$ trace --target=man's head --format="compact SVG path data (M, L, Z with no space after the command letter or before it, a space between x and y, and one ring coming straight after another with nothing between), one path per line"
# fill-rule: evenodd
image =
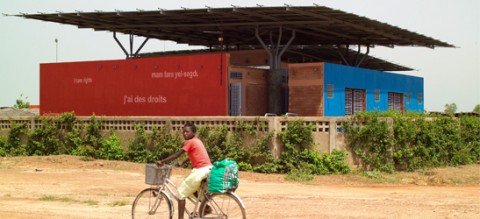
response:
M183 130L183 136L185 140L188 140L194 137L195 137L196 129L196 127L194 123L192 122L188 122L184 125Z

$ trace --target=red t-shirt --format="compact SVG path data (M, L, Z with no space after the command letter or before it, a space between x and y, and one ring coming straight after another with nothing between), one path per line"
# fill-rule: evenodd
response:
M192 164L193 168L199 168L204 167L210 165L212 165L209 156L205 147L201 140L196 137L193 138L186 141L185 142L182 148L188 155L189 159Z

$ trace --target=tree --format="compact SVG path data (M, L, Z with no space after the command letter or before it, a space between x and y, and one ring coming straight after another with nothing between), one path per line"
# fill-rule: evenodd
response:
M25 100L29 98L28 97L22 98L23 94L21 94L19 98L16 101L16 105L15 103L14 108L19 109L29 109L30 107L30 103Z
M447 114L454 114L456 112L457 108L456 104L454 103L450 103L452 104L447 104L446 103L444 112Z
M480 113L480 104L478 104L474 107L473 112Z

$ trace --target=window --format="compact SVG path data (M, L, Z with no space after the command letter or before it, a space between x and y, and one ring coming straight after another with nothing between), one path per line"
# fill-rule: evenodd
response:
M418 93L418 104L422 104L423 102L423 93Z
M229 111L230 116L241 116L242 114L242 87L241 83L230 83L229 96L230 96L229 101Z
M230 78L233 79L240 79L240 81L243 77L243 73L241 72L230 72Z
M408 105L410 102L410 94L408 91L406 94L406 101Z
M334 96L334 85L332 84L328 84L327 87L327 98L333 98Z
M403 107L404 109L403 102L403 94L401 93L388 92L388 109L394 111L403 112Z
M352 115L358 112L362 112L365 111L365 94L366 94L365 90L360 89L356 89L346 88L345 91L345 115Z
M380 90L379 89L375 89L375 95L374 93L375 98L375 102L379 102L380 100Z

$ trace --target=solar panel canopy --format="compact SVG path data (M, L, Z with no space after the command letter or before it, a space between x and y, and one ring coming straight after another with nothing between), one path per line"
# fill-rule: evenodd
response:
M322 6L293 6L271 7L234 7L228 8L215 8L168 10L161 9L148 11L139 10L135 11L93 12L85 12L42 14L27 14L17 15L27 18L77 26L77 27L146 37L150 39L169 40L184 44L217 48L245 49L278 48L288 45L288 51L299 56L322 59L319 50L337 48L339 52L335 57L343 62L348 61L341 57L356 51L349 45L359 45L370 48L377 46L416 46L432 48L439 47L454 47L453 45L413 32L368 18ZM381 60L370 58L370 62L376 61L377 70L410 70L412 69Z

